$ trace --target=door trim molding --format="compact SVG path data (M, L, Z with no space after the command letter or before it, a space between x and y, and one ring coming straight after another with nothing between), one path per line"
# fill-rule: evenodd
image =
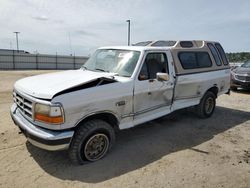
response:
M133 116L136 116L141 114L146 113L150 111L151 111L164 107L171 106L171 101L170 101L167 103L161 104L156 106L145 109L134 113L126 114L122 115L121 118L125 118Z

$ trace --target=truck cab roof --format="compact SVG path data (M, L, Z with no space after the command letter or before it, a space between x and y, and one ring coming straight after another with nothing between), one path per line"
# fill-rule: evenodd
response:
M176 41L159 40L155 41L146 41L137 43L131 46L113 46L98 48L101 49L113 49L130 50L143 52L148 51L171 51L173 58L173 62L175 69L177 75L188 74L211 71L226 69L230 69L229 64L224 51L222 47L219 42L212 41L198 40L182 40ZM197 57L204 59L201 61L207 61L211 62L211 66L207 66L203 65L202 66L196 65ZM182 65L187 63L187 66Z

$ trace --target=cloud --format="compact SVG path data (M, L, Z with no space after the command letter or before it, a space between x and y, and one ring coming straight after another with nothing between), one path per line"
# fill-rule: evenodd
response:
M52 20L52 22L57 24L61 24L66 23L62 20L58 19L54 20Z
M250 40L249 36L250 30L250 16L249 12L250 8L250 0L229 0L225 9L225 1L206 0L202 1L192 0L182 2L174 0L113 0L52 0L11 0L0 0L0 24L5 26L0 28L0 48L9 48L11 42L15 45L15 37L12 31L20 31L19 43L22 48L27 51L32 51L37 50L41 53L55 53L55 51L67 54L71 53L69 50L69 32L71 35L72 47L77 53L83 55L88 53L88 49L93 49L105 45L127 45L127 19L131 19L131 43L148 40L167 39L171 40L186 39L208 39L221 41L227 51L250 51Z
M50 19L46 16L44 15L41 15L37 16L32 16L33 19L40 21L47 21Z
M94 32L82 30L78 30L74 32L73 33L73 34L78 35L91 36L97 36Z

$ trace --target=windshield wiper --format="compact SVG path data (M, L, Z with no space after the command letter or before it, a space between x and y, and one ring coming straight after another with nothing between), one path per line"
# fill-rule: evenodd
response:
M82 68L85 68L83 69L88 70L86 66L82 66Z
M105 71L104 69L96 68L94 69L102 72L108 72L110 71Z

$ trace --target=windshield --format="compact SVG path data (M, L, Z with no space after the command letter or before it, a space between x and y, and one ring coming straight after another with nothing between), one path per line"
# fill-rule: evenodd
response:
M99 49L89 58L83 66L83 68L87 69L88 70L95 71L108 72L117 73L117 75L127 77L131 77L132 73L133 73L138 60L140 55L140 52L136 51L125 50L111 49Z
M241 67L248 68L250 68L250 60L248 60L248 61L241 65Z

